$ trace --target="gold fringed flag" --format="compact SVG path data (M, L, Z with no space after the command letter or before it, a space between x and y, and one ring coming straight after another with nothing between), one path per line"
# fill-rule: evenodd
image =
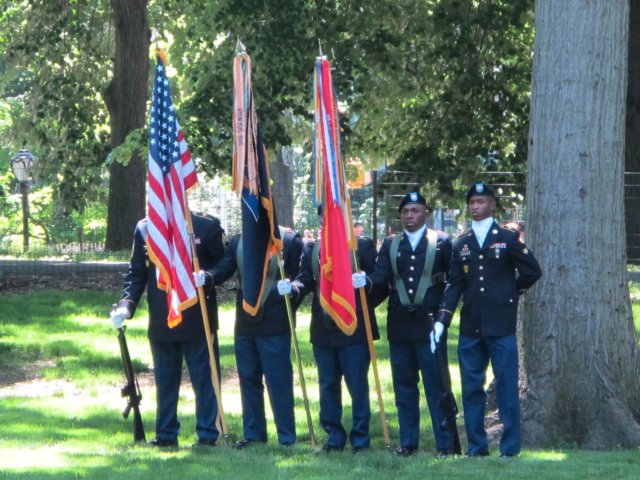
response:
M330 64L326 57L318 57L315 64L314 81L315 121L315 203L322 206L322 227L320 253L320 304L345 334L350 335L354 333L357 324L354 291L351 278L352 274L350 251L355 251L356 241L350 219L350 203L347 189L341 152L336 95L333 86Z
M266 150L263 144L254 103L251 80L251 60L243 45L238 41L238 51L233 62L234 91L233 132L234 137L232 178L234 191L241 196L242 230L242 273L243 309L251 315L256 315L260 307L263 295L268 294L264 289L270 258L283 248L282 241L276 218L275 209L272 199Z

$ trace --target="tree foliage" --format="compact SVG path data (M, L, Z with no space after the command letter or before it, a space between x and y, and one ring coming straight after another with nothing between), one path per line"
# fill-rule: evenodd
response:
M303 2L244 0L190 5L201 20L178 32L172 50L175 67L184 74L182 114L188 116L187 126L194 149L205 159L206 169L228 169L231 147L231 62L237 38L244 42L252 56L256 102L268 147L297 143L311 149L311 75L319 42L335 68L334 80L344 108L342 119L344 147L347 155L361 157L370 165L397 163L399 168L416 172L421 183L437 185L441 192L452 193L457 179L465 183L485 169L522 171L526 155L526 130L529 98L530 58L533 37L532 2L441 0L443 1ZM307 122L306 134L296 136L294 126ZM212 38L211 32L218 32L217 40Z
M415 171L419 181L437 186L442 193L452 193L457 180L465 184L485 170L523 170L525 161L530 69L530 54L533 39L532 2L443 1L430 4L410 2L416 7L413 18L402 18L398 11L389 10L389 21L396 41L387 43L388 53L381 63L380 75L385 75L372 87L366 89L353 108L363 114L360 129L354 129L363 148L372 143L400 170Z
M109 78L109 58L112 47L108 18L108 9L102 1L35 0L27 2L3 2L3 13L0 19L0 37L2 41L4 74L0 83L0 92L12 105L12 125L2 132L3 142L18 146L27 145L40 158L38 176L53 182L58 206L66 210L78 209L89 198L101 182L101 165L108 152L107 113L99 93L105 86Z
M176 105L193 153L202 160L199 169L209 173L229 170L231 151L231 63L238 38L243 41L252 57L256 104L268 149L300 144L308 156L312 148L312 68L320 46L335 67L334 80L341 104L345 156L359 157L367 167L389 164L417 173L415 178L432 190L452 194L456 186L487 170L520 170L524 168L532 35L532 0L513 2L505 0L388 0L341 2L322 0L291 2L287 0L190 0L182 2L150 0L147 13L157 44L168 49ZM0 22L0 44L4 53L0 62L0 96L10 100L12 125L1 133L5 143L17 147L27 143L41 159L41 175L51 181L62 206L77 209L101 181L102 165L110 153L108 115L102 95L112 76L115 41L108 0L33 0L16 3L4 0ZM136 151L143 136L137 133L125 148L110 157L119 161Z

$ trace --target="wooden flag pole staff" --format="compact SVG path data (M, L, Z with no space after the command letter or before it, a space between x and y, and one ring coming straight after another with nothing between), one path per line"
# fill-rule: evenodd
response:
M316 449L316 441L314 431L306 389L306 385L303 372L299 348L297 337L289 295L285 295L284 297L292 338L300 383L306 415L312 448ZM282 257L282 252L278 252L278 264L281 278L286 279L284 268L284 261Z
M370 316L364 287L358 288L363 312L365 327L373 372L380 414L380 419L386 448L390 450L390 440L386 416L384 408L378 371L377 364L377 359L373 342L372 330ZM351 250L354 260L355 270L359 271L357 255L355 251ZM351 215L349 215L350 220L352 220Z
M224 413L221 395L221 386L217 363L215 355L213 338L209 322L206 300L202 286L197 287L199 301L201 309L206 338L208 349L211 374L211 379L215 393L218 410L218 416L216 420L216 425L223 436L225 444L229 445L230 438L225 418ZM199 261L196 252L193 226L189 208L185 197L185 204L188 233L190 238L193 255L193 264L195 273L200 271Z
M322 66L319 67L321 71L314 79L314 96L316 104L316 143L321 146L323 141L318 141L318 131L329 130L323 134L332 137L336 146L334 162L337 164L334 181L338 181L338 192L333 190L333 183L331 189L325 185L321 191L319 187L320 183L319 176L324 170L316 168L316 188L318 192L326 193L328 201L331 196L341 209L346 209L348 220L347 227L351 233L351 237L354 241L349 247L353 258L356 271L359 271L357 255L357 243L355 236L350 202L346 187L346 182L340 152L340 146L337 116L333 106L329 106L329 113L326 104L323 111L323 100L328 99L323 93L323 79ZM366 295L363 288L359 288L360 297L362 308L371 362L373 370L382 427L386 447L390 449L390 441L386 417L383 402L377 366L377 360L374 347L371 323ZM326 76L329 84L326 86L334 106L337 101L332 85L330 69ZM328 60L323 56L320 40L318 38L319 55L316 59L316 69L319 61L328 64ZM329 121L326 125L321 122L329 116L334 115L333 121ZM327 150L322 146L322 160L326 161ZM326 170L331 170L330 162L327 162ZM332 149L327 155L334 155ZM316 195L316 201L320 203L318 198ZM324 181L328 182L325 176Z

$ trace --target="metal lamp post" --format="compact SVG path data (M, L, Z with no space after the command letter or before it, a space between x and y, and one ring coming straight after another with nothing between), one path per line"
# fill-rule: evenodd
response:
M30 151L22 149L11 160L11 167L14 175L19 184L22 200L23 222L23 249L26 253L29 248L29 206L28 195L32 178L31 176L36 163L37 159Z

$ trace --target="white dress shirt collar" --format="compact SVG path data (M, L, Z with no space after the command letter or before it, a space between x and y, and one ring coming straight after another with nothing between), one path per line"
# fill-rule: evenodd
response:
M426 225L423 225L422 227L413 232L408 232L407 230L403 230L412 247L412 250L416 251L415 250L421 239L425 234L426 229Z
M491 227L494 221L493 217L489 217L478 221L472 220L472 229L477 239L479 246L482 247L483 245L489 230Z

